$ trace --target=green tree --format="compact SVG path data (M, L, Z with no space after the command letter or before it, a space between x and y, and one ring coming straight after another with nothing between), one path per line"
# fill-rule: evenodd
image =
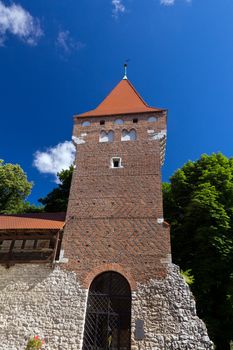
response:
M27 196L30 194L33 183L29 182L26 174L21 167L17 164L4 163L4 161L0 159L0 214L13 214L25 212L26 210L30 208L30 204L25 201Z
M46 197L42 198L41 197L38 201L44 205L44 210L47 212L53 212L66 211L68 203L69 194L72 176L73 170L73 166L70 166L70 168L66 170L62 170L59 174L58 172L58 177L60 181L60 183L58 187L53 189Z
M190 161L174 173L169 183L163 184L164 208L165 217L171 226L171 236L173 261L194 277L191 286L197 302L198 315L205 321L210 335L219 350L229 350L229 343L233 336L233 217L233 158L228 158L219 153L210 156L204 155L198 160L194 162Z

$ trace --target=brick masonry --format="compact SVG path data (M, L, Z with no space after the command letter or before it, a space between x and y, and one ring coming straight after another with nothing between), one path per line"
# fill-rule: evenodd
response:
M180 276L177 268L171 264L170 251L169 225L163 221L161 178L161 165L165 144L164 136L166 132L166 112L159 112L150 114L128 115L120 116L125 124L117 125L113 122L120 117L103 117L88 118L90 126L81 126L85 119L75 118L73 136L77 146L76 165L72 181L63 245L64 250L67 261L61 268L76 272L82 287L88 288L95 277L102 272L112 270L120 273L128 279L132 292L132 350L153 350L188 349L209 350L214 347L208 337L205 325L196 315L194 299L188 287ZM134 337L135 325L137 319L144 321L144 338L141 342ZM114 137L113 142L99 143L99 138L102 131L114 131ZM129 131L133 129L137 132L137 139L133 141L122 141L121 137L123 130ZM122 168L113 169L111 165L111 157L119 157L122 161ZM151 123L147 120L153 115L157 120ZM161 134L164 141L161 147ZM136 118L138 123L133 123Z
M158 223L158 219L163 217L161 182L160 139L151 139L150 133L158 134L166 128L166 112L133 115L88 118L90 126L81 126L85 118L76 118L74 127L73 136L78 144L76 164L72 182L63 245L68 262L63 268L77 272L82 284L86 287L92 281L87 281L87 277L93 269L101 265L117 264L121 265L122 269L131 275L133 280L137 282L144 282L151 278L164 278L166 274L166 262L170 254L169 226L165 223ZM121 141L122 130L133 130L137 132L137 139L133 141ZM114 131L114 141L103 143L99 141L101 131ZM122 161L122 168L111 168L111 157L120 157ZM114 123L119 117L125 122L122 126ZM153 122L149 122L148 118L153 116L157 119ZM105 124L101 125L102 120Z

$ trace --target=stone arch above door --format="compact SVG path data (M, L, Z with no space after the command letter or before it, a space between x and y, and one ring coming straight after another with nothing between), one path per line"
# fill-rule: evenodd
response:
M114 271L119 273L124 276L127 280L130 286L131 290L136 290L136 283L130 272L129 272L123 267L120 264L114 263L110 264L103 264L98 266L90 271L87 275L83 282L84 289L85 288L89 288L91 284L95 277L104 272L110 271Z

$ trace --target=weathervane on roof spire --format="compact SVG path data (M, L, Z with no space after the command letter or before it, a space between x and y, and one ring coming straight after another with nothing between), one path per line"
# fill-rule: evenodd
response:
M128 79L127 76L127 66L128 66L126 62L124 65L124 75L123 80L127 80Z

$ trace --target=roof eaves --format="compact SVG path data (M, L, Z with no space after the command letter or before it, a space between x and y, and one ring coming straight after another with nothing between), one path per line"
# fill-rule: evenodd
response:
M61 228L30 228L26 227L28 228L0 228L0 233L4 233L4 232L8 233L19 232L23 232L21 231L28 233L32 232L35 233L37 232L42 233L55 232L59 231L63 229L63 227Z
M97 115L95 114L86 114L86 113L82 114L78 114L74 115L73 119L84 118L96 118L106 116L119 116L126 115L141 114L153 113L160 112L166 112L167 110L168 109L160 108L154 108L153 110L143 111L124 112L120 113L121 112L115 113L102 113ZM154 107L150 107L148 108L152 108ZM90 112L86 112L88 113Z

